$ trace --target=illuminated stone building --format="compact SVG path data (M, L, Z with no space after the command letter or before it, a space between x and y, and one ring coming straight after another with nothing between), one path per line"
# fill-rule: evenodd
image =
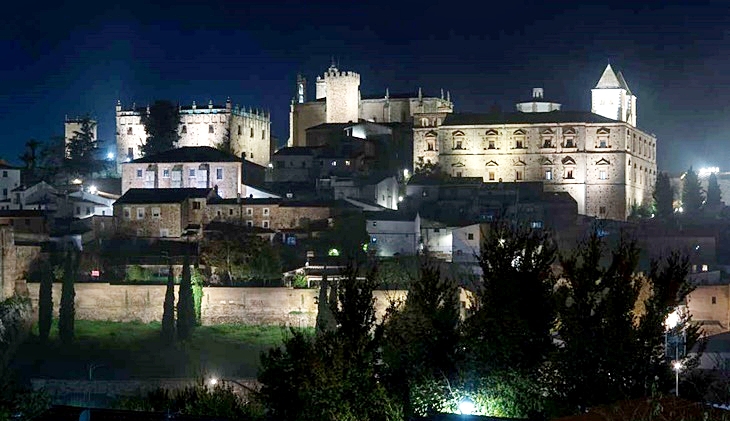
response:
M214 105L211 100L206 107L198 107L194 101L191 106L179 106L180 120L179 130L180 138L176 147L197 146L217 147L228 135L230 137L232 153L237 156L245 156L245 159L262 166L268 166L273 150L272 138L270 128L270 114L263 111L234 107L228 99L224 105ZM116 106L116 137L118 170L121 171L121 164L141 157L140 147L148 138L140 117L149 111L149 107L136 107L124 108L119 101Z
M567 192L578 202L578 213L601 218L623 220L629 215L633 207L651 203L656 176L656 136L636 128L636 100L621 74L616 74L609 64L592 92L592 111L562 111L559 104L544 100L542 88L533 91L533 100L519 103L515 112L498 112L483 114L454 113L445 115L445 119L435 127L414 122L414 169L429 163L439 165L442 171L454 177L480 177L486 182L502 182L543 181L545 191Z
M440 97L424 97L420 87L417 93L391 95L387 88L384 96L362 96L360 92L360 74L350 71L340 71L333 63L324 74L316 78L316 100L307 101L307 88L306 79L300 76L297 79L296 95L290 107L290 133L287 146L312 146L307 143L307 129L327 123L356 123L362 120L379 123L411 123L417 121L422 125L430 125L435 126L441 123L445 116L453 112L453 105L448 91L444 98L443 90Z

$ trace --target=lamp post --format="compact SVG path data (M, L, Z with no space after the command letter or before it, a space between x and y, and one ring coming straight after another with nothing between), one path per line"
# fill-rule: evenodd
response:
M680 332L676 331L683 326L681 326L682 316L681 310L679 307L666 316L665 322L665 357L668 359L672 358L669 347L671 335L674 350L672 364L672 368L675 373L675 396L679 397L679 373L683 368L683 364L680 358L684 356L684 352L683 350L680 356L680 348L684 343L684 329Z
M683 366L682 362L678 360L675 360L672 365L673 368L675 372L675 396L679 397L679 372L682 370Z

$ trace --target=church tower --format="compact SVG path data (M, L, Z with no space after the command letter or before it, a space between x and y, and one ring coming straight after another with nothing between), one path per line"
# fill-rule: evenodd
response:
M323 76L318 76L316 80L316 96L318 100L325 99L326 103L326 123L337 123L358 122L359 118L360 86L360 74L349 71L340 71L333 63Z
M592 106L591 111L596 114L612 119L625 122L635 127L636 125L636 98L630 90L621 72L615 73L610 64L608 64L594 89L592 89Z

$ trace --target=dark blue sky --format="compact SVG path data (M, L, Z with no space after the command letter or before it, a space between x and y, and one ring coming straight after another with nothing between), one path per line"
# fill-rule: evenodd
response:
M730 12L727 2L683 4L668 2L621 2L598 5L569 2L504 2L499 8L486 1L477 6L455 2L400 5L396 2L251 2L222 0L215 2L159 2L155 5L128 1L119 6L81 2L17 5L3 12L0 28L3 63L0 67L0 120L4 135L0 156L16 163L27 138L44 140L63 131L63 117L90 113L99 120L99 138L114 141L114 106L117 99L142 105L159 98L188 103L224 102L229 95L234 103L271 110L273 133L284 143L288 134L288 109L297 72L307 75L312 94L315 77L326 69L334 55L343 69L360 72L362 94L412 92L422 85L425 93L437 94L441 88L450 90L458 111L487 111L495 102L510 110L514 102L529 96L532 87L543 86L547 97L563 103L563 109L590 109L590 92L608 61L623 73L638 99L638 127L659 137L659 169L677 171L690 166L714 165L730 171L728 140L730 133Z

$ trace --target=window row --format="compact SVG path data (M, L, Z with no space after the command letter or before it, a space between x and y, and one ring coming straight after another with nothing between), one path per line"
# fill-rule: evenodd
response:
M182 170L172 170L168 168L162 168L162 178L171 178L171 171L178 173L182 173ZM223 180L224 176L224 168L215 168L215 180ZM196 177L198 175L203 175L208 171L200 170L200 174L196 173L196 169L190 168L188 171L188 176L192 178ZM136 170L136 178L143 178L144 174L144 170L140 168ZM148 174L152 174L152 171L148 171L147 170Z
M134 215L135 215L137 220L146 219L146 207L136 207ZM153 207L150 214L151 218L156 219L161 219L161 209L158 207ZM132 219L133 212L131 207L123 207L123 215L124 219Z

